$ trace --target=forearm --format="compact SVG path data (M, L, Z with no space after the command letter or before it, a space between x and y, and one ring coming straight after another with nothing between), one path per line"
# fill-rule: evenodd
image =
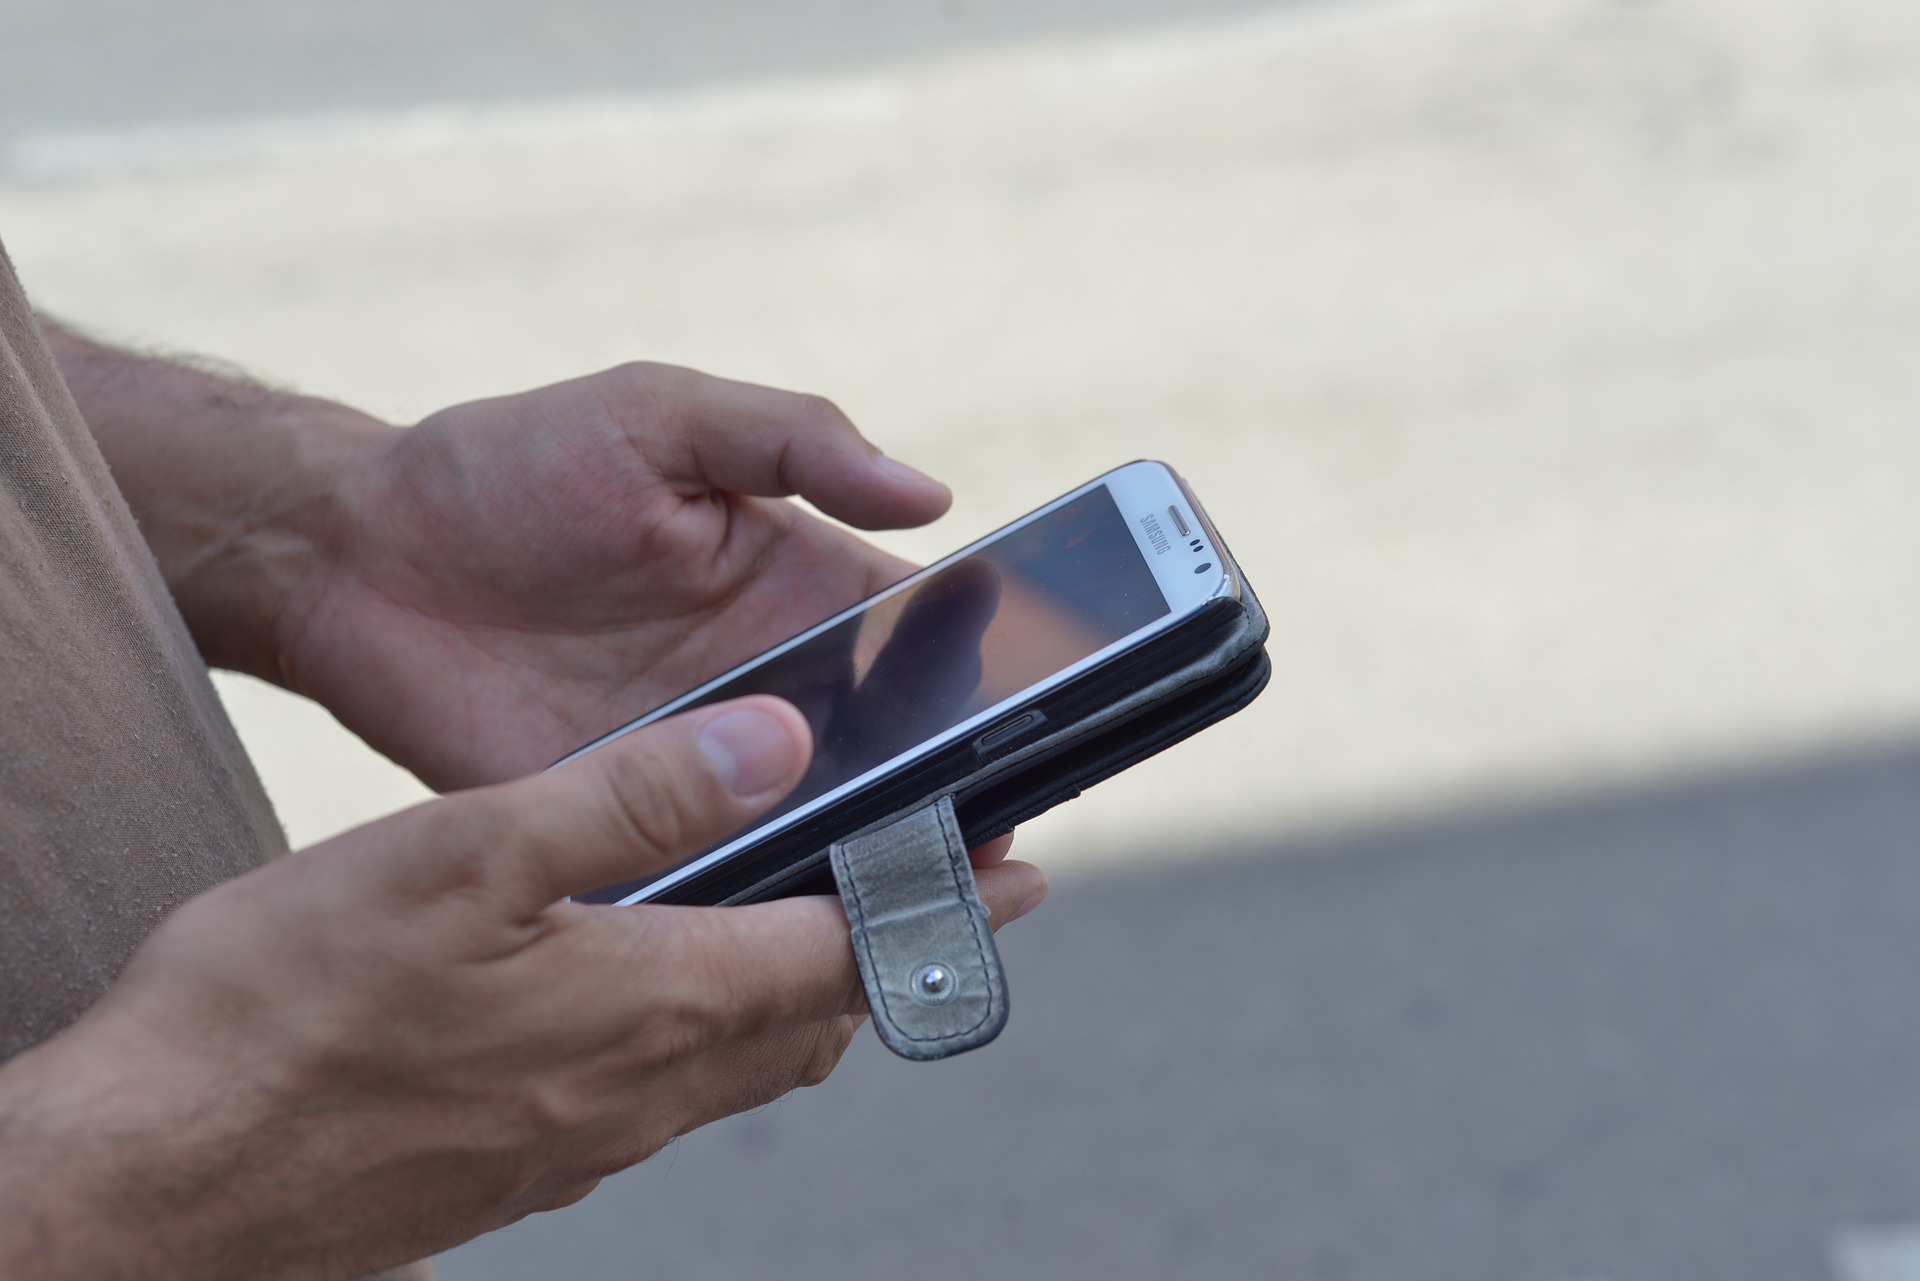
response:
M63 1036L0 1068L0 1276L22 1281L85 1277L108 1281L218 1275L208 1267L223 1250L214 1240L228 1190L207 1163L231 1145L219 1143L220 1120L213 1109L171 1109L151 1063L144 1063L137 1083L109 1079L127 1065L103 1062L97 1055L69 1053Z
M336 531L336 478L353 460L388 440L395 429L339 403L286 393L230 376L104 346L43 318L41 330L207 661L282 682L274 633L278 613L291 588Z

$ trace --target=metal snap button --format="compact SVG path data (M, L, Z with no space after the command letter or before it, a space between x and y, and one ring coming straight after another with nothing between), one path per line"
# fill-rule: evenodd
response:
M957 975L945 964L937 961L929 961L919 966L913 974L910 983L910 990L914 998L923 1004L934 1006L944 1004L952 998L958 987Z

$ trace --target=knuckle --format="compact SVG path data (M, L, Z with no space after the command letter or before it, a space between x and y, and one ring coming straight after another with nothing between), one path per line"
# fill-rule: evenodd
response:
M658 1120L642 1124L633 1124L613 1142L596 1152L585 1169L598 1179L612 1176L650 1159L671 1144L677 1135L671 1126Z
M501 866L510 864L519 840L519 826L510 808L488 789L428 803L407 815L411 825L407 857L382 860L382 889L412 900L445 903L487 896L499 888Z
M652 1069L661 1070L693 1058L738 1035L742 1000L727 963L727 935L711 917L672 908L675 928L662 934L647 966L652 973L671 977L650 991L646 1014L634 1043Z
M567 1208L583 1200L596 1189L607 1174L616 1173L617 1169L607 1171L603 1174L590 1174L574 1182L564 1184L549 1191L541 1197L533 1212L546 1212Z
M829 434L843 434L853 430L851 421L835 402L828 398L814 393L795 393L793 416L796 425L807 431Z
M625 390L657 391L679 371L673 366L645 360L623 361L607 370L604 376L620 385Z
M765 1004L759 993L764 980L744 958L734 920L723 914L730 909L712 909L687 918L678 934L682 971L700 977L687 1002L689 1019L698 1024L712 1042L749 1033L759 1007Z
M855 1026L850 1020L836 1019L744 1044L737 1049L731 1061L736 1080L725 1110L730 1113L744 1111L786 1096L796 1090L816 1086L828 1079L849 1046Z
M635 418L674 421L684 416L693 402L697 384L705 376L684 367L648 361L627 361L607 370L600 376L604 381L604 397L620 421L629 422Z
M611 814L620 827L620 834L650 852L665 858L687 853L700 843L707 827L698 814L700 802L707 798L707 791L693 773L659 751L635 751L618 758L604 776Z
M529 1081L519 1094L520 1130L547 1142L580 1132L593 1124L601 1110L597 1100L593 1098L574 1081L549 1079Z
M803 1058L795 1080L798 1088L810 1088L824 1083L835 1069L850 1045L858 1025L855 1019L848 1017L830 1021L817 1029L810 1050Z
M724 1029L710 1012L689 1001L661 1002L645 1019L633 1044L633 1066L637 1073L660 1074L698 1057L724 1038Z
M427 842L439 856L445 874L457 882L484 887L491 870L489 860L482 856L491 848L516 845L524 838L523 826L512 806L496 793L488 791L458 798L458 803L431 805Z
M727 1038L729 1028L722 1012L709 1000L687 967L699 963L690 959L683 963L675 950L654 953L647 966L647 972L659 976L659 981L649 986L643 1007L634 1014L624 1046L623 1071L628 1079L665 1074L696 1058Z

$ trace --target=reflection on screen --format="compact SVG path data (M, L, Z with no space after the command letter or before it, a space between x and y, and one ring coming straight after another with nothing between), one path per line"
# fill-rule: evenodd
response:
M893 595L689 702L683 710L758 693L776 694L798 706L814 729L813 763L794 792L756 823L761 826L1059 672L1169 612L1168 606L1106 486L1100 486L952 565L909 590ZM588 901L612 901L638 887L638 883L584 896Z

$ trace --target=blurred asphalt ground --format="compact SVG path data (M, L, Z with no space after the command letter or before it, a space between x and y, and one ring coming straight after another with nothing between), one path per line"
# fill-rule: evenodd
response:
M1276 616L1276 684L1251 712L1032 826L1022 848L1058 874L1056 901L1004 939L1017 1012L995 1048L930 1069L896 1064L865 1038L829 1085L692 1137L579 1206L453 1252L444 1276L1264 1276L1549 1281L1909 1281L1920 1276L1920 1186L1920 663L1920 238L1920 11L1897 0L1383 0L1337 5L609 6L136 5L22 5L0 50L0 232L42 304L119 336L212 353L399 418L639 355L832 394L887 448L956 484L955 515L889 545L931 557L1126 457L1165 456L1191 477ZM222 685L296 839L311 839L420 794L308 707L236 680Z

